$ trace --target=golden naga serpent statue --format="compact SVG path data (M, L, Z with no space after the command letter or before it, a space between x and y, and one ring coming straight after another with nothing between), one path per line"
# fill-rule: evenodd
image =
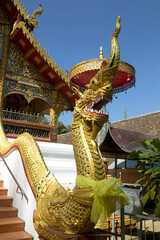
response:
M60 185L52 173L48 170L38 146L32 136L27 133L22 134L14 142L8 142L3 129L3 125L1 120L0 129L0 154L5 155L14 149L18 149L21 155L26 175L36 200L36 204L37 204L33 220L35 228L39 235L47 239L58 239L51 234L44 228L48 227L62 231L68 234L72 234L88 232L94 227L94 223L92 223L90 217L95 194L95 192L92 187L84 187L82 183L77 184L73 190L65 189ZM86 87L86 89L82 94L77 87L71 86L71 87L79 96L79 100L77 100L73 115L72 126L72 131L73 145L77 169L77 175L85 176L88 179L97 182L106 178L105 167L97 144L95 140L97 134L108 119L108 115L101 112L101 107L112 99L113 90L112 89L112 82L118 69L119 59L119 46L117 40L118 35L120 31L120 17L118 17L115 30L111 38L111 51L109 60L106 66L101 68L94 78L92 78L90 82ZM3 99L3 92L1 92L0 104L2 113Z

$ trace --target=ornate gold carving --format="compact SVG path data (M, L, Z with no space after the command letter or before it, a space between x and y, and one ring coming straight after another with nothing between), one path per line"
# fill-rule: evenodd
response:
M19 28L15 28L13 24L13 29L11 33L10 39L12 40L17 33L18 33L20 29Z
M63 105L57 103L59 96L59 95L58 91L53 91L52 96L52 107L50 109L50 116L49 125L54 126L56 126L57 121L60 114L64 109L63 110Z
M99 58L102 59L104 58L103 54L103 50L101 45L100 50L100 54Z
M0 60L1 58L3 45L3 26L0 25Z
M102 59L98 58L100 59L96 59L84 61L80 63L79 63L72 68L71 69L69 73L69 78L72 79L72 78L80 73L87 71L93 70L98 69L96 70L100 69L100 67L103 61L106 60L107 62L107 59Z
M66 94L70 97L74 96L73 95L70 91L67 91Z
M0 151L3 155L16 147L18 148L23 159L23 164L25 168L25 172L29 181L36 199L36 209L34 217L34 227L41 237L45 237L45 239L54 239L43 229L46 227L57 229L70 234L86 232L91 230L94 225L90 219L91 210L94 196L93 188L89 187L86 191L86 188L76 187L71 191L67 191L59 184L54 176L47 168L38 146L34 140L29 134L25 133L12 142L8 142L4 134L2 122L0 124ZM111 39L111 53L109 61L110 65L105 68L100 70L96 76L91 80L83 94L79 90L72 86L72 88L80 97L76 104L73 116L72 125L72 132L74 149L77 168L77 173L87 177L89 177L98 181L105 178L105 167L97 144L95 140L96 135L108 118L108 116L99 112L99 108L113 95L111 84L118 68L119 54L119 48L117 40L117 37L121 27L117 24ZM18 67L18 60L14 57L15 61L10 60L9 65L7 70L15 69L14 64ZM1 86L0 97L0 106L2 105L3 97L3 90L4 86ZM55 99L59 100L62 95L58 92L58 96L55 95ZM54 99L52 96L52 107L54 104ZM100 101L100 107L97 106ZM3 70L3 75L5 69L6 65ZM30 72L26 73L30 76ZM21 73L18 68L18 73ZM5 63L7 58L7 54L6 56ZM119 23L119 18L117 22Z
M104 60L108 63L108 59L106 58L102 58L104 59L95 59L84 61L80 63L79 63L76 65L70 70L69 77L71 79L79 74L83 72L93 70L97 70L95 69L99 70L101 65ZM129 64L125 62L121 61L119 62L119 66L118 70L121 71L128 72L126 73L133 75L131 76L135 76L135 69Z
M5 28L5 32L3 32L7 35L10 34L10 26L8 24Z
M95 70L99 70L101 65L104 60L102 57L102 59L98 58L100 59L87 60L89 61L82 62L73 67L70 72L70 79L77 75L78 74L86 71ZM110 67L114 66L118 66L119 65L119 61L118 57L116 60L115 56L115 51L118 51L116 54L119 55L119 48L117 47L116 43L113 39L117 37L119 33L120 25L120 18L118 18L116 24L116 29L112 36L111 41L111 51L109 59L105 59L107 63L107 66L111 66ZM121 69L123 65L124 67L124 61L122 65L121 63ZM128 67L129 69L129 65L127 63ZM98 80L100 77L99 75L99 77ZM133 70L133 67L132 68Z
M48 76L52 79L55 77L53 73L51 72L50 73L49 71Z
M129 74L132 75L134 78L135 74L135 70L134 67L127 63L122 61L120 61L118 69L119 71L123 71L128 73L129 76Z
M4 90L5 76L6 72L5 71L6 69L8 56L9 42L10 26L9 27L8 23L0 8L0 18L2 21L2 26L0 23L0 30L1 48L1 56L0 73L0 115L3 108L3 96ZM1 124L0 127L1 129Z
M41 60L36 56L35 55L34 59L38 64L41 63Z
M29 58L32 54L33 52L34 54L35 50L32 46L25 54L24 56L25 58Z
M50 107L50 116L49 125L52 126L56 126L57 121L59 116L63 110L63 106L57 106L57 104L53 104L52 107L51 109Z
M50 116L49 125L51 126L55 126L56 123L54 119L55 119L55 112L53 108L50 108Z
M53 68L55 71L62 79L66 84L69 84L69 79L66 75L65 73L56 63L49 55L45 50L39 43L36 39L33 34L29 32L25 26L25 22L19 22L19 24L13 30L10 37L13 38L16 32L21 28L24 34L31 43L32 45L33 43L33 49L34 47L37 51L43 58L51 68ZM19 13L24 19L26 22L26 20L32 24L36 27L37 24L36 19L36 15L39 16L42 12L42 6L40 6L40 9L36 10L32 15L32 17L29 16L28 13L22 4L19 0L12 0L13 3ZM39 71L40 73L44 71L47 67L42 67Z
M50 104L51 106L52 102L52 98L51 85L44 77L40 75L32 64L25 59L24 58L19 49L12 43L11 43L8 63L6 77L11 80L6 80L5 90L4 94L7 95L14 92L23 94L26 98L29 103L33 98L38 97L42 98Z
M39 4L40 8L34 11L32 14L31 19L29 15L28 15L27 19L30 25L31 24L34 26L32 27L37 27L38 23L38 21L36 17L38 17L42 14L43 10L43 8L40 2Z
M61 105L65 105L69 107L71 107L71 105L69 101L59 92L61 91L58 91L57 104ZM54 99L54 98L53 97L53 99Z
M30 16L28 16L28 11L26 11L25 7L24 9L24 4L22 7L22 2L21 2L18 0L12 0L12 2L17 9L17 13L18 11L22 17L23 15L24 20L29 19L27 20L31 20Z
M22 39L20 39L19 42L24 48L26 45L25 41Z
M74 66L71 70L70 78L71 78L82 72L91 70L100 69L100 67L103 61L102 61L98 59L92 59L94 60L90 60L85 62L85 61L78 64ZM122 61L119 61L118 71L126 72L129 74L127 75L132 75L134 78L135 74L135 70L134 67L127 63ZM105 60L107 63L108 61L108 59L102 59ZM73 68L73 73L72 71Z
M23 56L18 48L12 43L11 42L9 58L8 62L7 71L7 75L6 73L7 78L14 80L19 81L26 83L28 83L35 86L48 89L51 89L51 85L43 76L38 73L36 68L26 59Z
M40 67L38 71L40 72L38 73L42 73L44 71L49 67L48 64L44 64L41 68Z
M38 97L42 98L43 99L48 102L51 107L52 103L52 95L55 96L52 93L51 89L52 89L51 85L43 76L39 74L37 70L28 60L23 57L19 49L12 43L11 42L8 64L7 68L6 77L11 80L6 81L5 91L5 95L7 95L14 92L23 94L26 98L29 103L33 98ZM58 103L64 105L68 106L66 107L71 107L70 103L63 97L61 93L58 93ZM54 100L57 102L57 99Z
M65 83L62 81L60 81L55 84L54 85L54 89L57 90L63 87L64 85L65 87Z
M48 90L39 88L39 87L32 86L25 84L27 83L12 81L10 80L6 80L5 84L4 95L5 96L11 93L19 93L24 95L28 102L29 102L34 98L41 98L48 102L51 106L52 100L52 92Z
M53 59L51 59L48 53L41 47L39 43L36 39L33 34L29 32L25 26L25 24L24 22L20 22L17 26L15 30L14 28L11 34L11 39L12 39L15 33L18 29L22 29L23 33L31 43L33 46L37 51L43 58L49 66L54 69L54 70L62 79L67 85L70 85L70 81L65 72L61 69L60 68ZM40 74L42 72L44 72L40 70ZM14 0L15 3L16 0ZM23 11L23 13L22 16L24 13Z

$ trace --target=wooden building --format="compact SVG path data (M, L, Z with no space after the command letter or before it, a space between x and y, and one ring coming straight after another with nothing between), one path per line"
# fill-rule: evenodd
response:
M139 148L142 152L146 152L147 151L142 145L140 142L142 142L147 139L148 140L152 140L150 139L156 138L160 139L160 136L142 133L140 132L125 130L126 129L115 128L109 125L107 129L107 132L103 141L100 145L100 149L103 157L105 157L106 161L106 166L110 165L113 161L114 165L112 169L107 169L107 174L109 174L113 176L114 177L120 177L122 181L122 182L127 183L133 184L137 181L136 180L140 179L140 173L138 172L137 165L137 161L134 159L131 160L128 155ZM118 160L120 160L120 158L124 160L120 167L118 167Z

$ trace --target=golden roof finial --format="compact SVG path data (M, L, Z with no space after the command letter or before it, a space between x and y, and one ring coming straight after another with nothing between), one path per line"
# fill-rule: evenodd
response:
M43 8L41 4L40 2L39 5L40 6L39 9L38 9L33 12L31 18L29 14L27 17L27 19L30 24L34 26L32 27L36 27L37 29L38 26L38 22L37 17L38 17L42 14L43 10Z
M100 54L99 58L102 59L104 58L103 54L103 50L101 45L100 50Z

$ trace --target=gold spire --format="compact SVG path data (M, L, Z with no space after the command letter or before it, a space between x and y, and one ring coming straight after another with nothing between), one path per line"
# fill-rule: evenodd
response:
M103 54L103 50L101 45L100 50L100 54L99 58L102 59L104 58Z
M127 115L126 108L124 110L124 120L126 120L127 119Z

